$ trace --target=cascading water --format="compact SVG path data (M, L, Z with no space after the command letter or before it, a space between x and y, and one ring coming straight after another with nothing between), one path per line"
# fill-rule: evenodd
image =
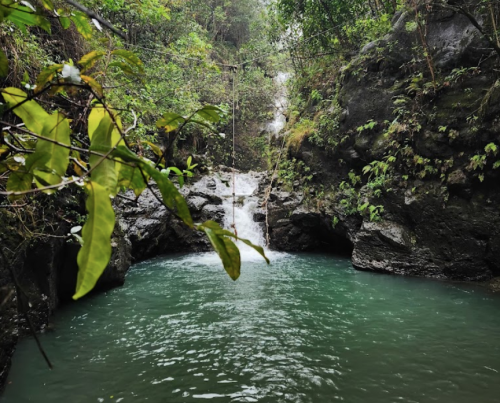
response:
M256 245L265 247L265 239L262 227L253 218L255 210L258 208L259 200L255 194L259 184L259 178L253 173L239 173L235 175L235 191L234 222L236 226L238 237L249 240ZM233 198L232 194L233 190L232 184L228 187L221 181L217 181L217 190L220 196L223 200L223 205L225 213L224 222L224 227L230 231L233 223ZM240 250L243 261L258 259L262 260L262 257L253 249L238 240L237 245Z
M273 120L267 124L267 129L271 135L279 136L280 131L286 126L286 120L285 113L287 109L288 105L288 96L285 84L290 77L290 73L279 72L275 78L276 86L278 89L275 99L275 110Z

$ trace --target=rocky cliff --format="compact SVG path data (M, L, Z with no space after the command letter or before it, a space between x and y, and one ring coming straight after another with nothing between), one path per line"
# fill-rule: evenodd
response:
M350 63L332 72L333 82L318 89L332 102L309 107L303 114L316 121L316 132L304 140L297 148L291 147L287 159L303 169L293 182L282 178L276 182L268 204L270 233L273 247L286 250L319 250L352 253L353 266L362 270L463 280L487 280L500 275L500 175L498 149L500 142L500 89L498 56L465 16L448 11L433 11L428 18L427 47L432 50L434 83L424 57L418 33L410 29L415 16L410 12L400 13L394 19L392 32L384 38L366 45Z

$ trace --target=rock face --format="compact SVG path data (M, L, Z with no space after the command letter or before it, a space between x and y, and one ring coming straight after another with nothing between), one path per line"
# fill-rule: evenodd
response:
M76 262L79 246L69 241L67 235L71 227L67 222L53 218L51 224L56 230L53 236L26 241L15 230L17 219L0 210L0 240L5 258L0 254L0 392L6 379L12 354L19 337L30 332L26 319L27 314L35 329L44 331L49 322L49 318L59 305L70 301L75 289L78 268ZM112 239L113 252L110 263L95 288L96 292L123 285L127 271L132 263L167 253L186 251L204 251L209 249L209 243L201 234L190 229L173 216L157 199L150 190L146 190L136 203L125 199L116 198L117 223ZM195 223L210 220L222 222L224 211L221 205L222 201L216 194L215 183L210 178L204 177L197 182L182 189L183 193L187 200ZM82 202L75 201L73 209L81 209ZM18 290L12 276L16 277L19 288ZM130 198L135 199L131 193Z
M313 179L296 178L292 186L297 194L306 186L317 191L323 188L328 195L319 200L307 195L303 198L293 193L284 193L280 186L273 190L268 206L271 241L276 248L286 250L319 250L352 253L353 265L358 269L380 272L462 280L483 281L500 275L500 169L492 168L499 155L484 149L490 143L500 147L500 86L497 74L498 58L466 17L452 12L435 11L429 17L427 42L432 54L438 85L436 91L432 90L432 81L424 59L417 67L415 50L422 46L417 34L407 28L415 18L413 13L400 13L394 18L392 32L381 40L366 45L355 59L343 69L335 91L338 95L336 107L312 112L326 115L339 126L325 135L324 142L335 140L337 146L328 148L306 140L292 156L302 162L315 174ZM362 169L372 161L386 161L393 154L394 161L386 176L363 175ZM384 208L379 220L360 207L365 204ZM484 165L474 165L474 158L484 158ZM370 120L376 123L373 128L362 128ZM423 77L414 72L423 72Z

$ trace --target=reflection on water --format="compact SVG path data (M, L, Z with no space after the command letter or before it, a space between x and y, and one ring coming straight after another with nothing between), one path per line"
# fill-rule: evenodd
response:
M219 402L315 402L384 403L388 402L495 403L500 395L500 314L500 299L479 288L419 279L410 279L357 272L352 269L348 260L319 255L275 255L271 267L256 261L244 264L240 280L232 283L213 254L200 254L155 260L138 265L132 270L125 287L95 296L60 310L55 318L55 331L42 336L42 341L56 367L52 373L46 370L32 340L24 340L18 347L3 403L44 402L190 402L208 400Z

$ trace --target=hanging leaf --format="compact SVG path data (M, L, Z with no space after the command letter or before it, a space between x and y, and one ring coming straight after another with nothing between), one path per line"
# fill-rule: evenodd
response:
M90 114L88 120L88 135L91 142L95 131L99 125L104 116L109 116L108 111L100 104L95 105ZM125 145L125 143L121 137L120 133L116 127L114 127L112 135L112 145L114 146L118 144ZM113 114L114 120L120 129L122 128L121 120L119 116L109 107L108 108Z
M68 148L50 141L39 139L36 146L36 150L34 156L37 154L44 154L49 156L42 166L40 163L33 166L36 174L36 181L39 188L43 186L54 185L61 183L68 167L70 150ZM70 130L69 121L60 113L56 112L55 114L49 116L45 121L42 135L47 138L69 147L71 145L70 138ZM51 189L44 192L50 194L56 191Z
M15 7L10 7L11 11L8 16L7 19L14 23L23 33L27 33L26 26L38 26L45 30L49 34L51 33L51 29L50 22L44 17L38 14L35 14L29 7L23 6L19 6Z
M130 51L122 49L118 49L111 52L112 55L119 56L132 66L136 67L141 75L144 73L144 65L143 63L136 54Z
M92 27L88 20L87 16L85 13L79 12L75 12L70 18L73 22L78 31L84 38L88 40L92 38Z
M31 189L34 178L32 171L34 166L43 166L47 162L49 157L44 153L40 153L38 154L34 153L27 158L24 164L20 166L15 170L10 173L7 183L7 192L25 192ZM8 199L12 201L23 197L18 195L10 195ZM9 166L9 170L14 167Z
M42 70L38 76L36 82L36 86L34 92L37 93L41 91L45 86L45 85L53 80L57 73L57 72L61 72L63 65L61 64L53 64Z
M239 250L231 240L220 236L214 231L207 227L202 227L204 232L206 233L212 245L222 261L224 268L232 280L236 281L240 277L241 259Z
M255 245L250 241L245 239L240 238L230 231L222 229L219 224L213 221L208 221L197 227L198 229L203 231L203 228L208 228L215 232L217 235L230 237L242 242L251 247L259 253L265 260L268 265L270 262L266 255L264 250L261 246Z
M136 74L132 68L127 63L123 62L118 62L116 61L109 64L108 67L117 67L121 69L124 73L128 75L135 76Z
M163 153L161 149L157 145L153 143L148 141L142 140L141 143L144 144L148 145L150 147L154 154L160 158L162 158L160 162L158 163L161 165L165 166L166 163L164 158L163 157L162 159Z
M113 151L112 155L120 158L127 162L132 162L137 164L142 170L146 174L155 180L162 196L163 201L165 205L174 211L176 215L180 218L189 226L193 229L193 221L186 202L184 198L174 184L169 180L168 176L155 169L155 168L150 161L140 158L125 146L119 146Z
M71 21L70 18L63 16L59 16L59 21L61 25L64 29L68 29L71 25Z
M161 119L156 122L156 126L159 128L164 128L166 132L171 132L175 130L186 121L184 117L175 113L168 112L166 113L165 113Z
M210 122L215 123L219 122L221 118L221 115L225 113L219 108L218 108L214 106L208 105L196 111L196 115L197 115Z
M86 207L88 214L87 220L82 230L83 246L80 250L77 259L79 269L76 290L73 299L78 299L82 297L92 290L107 266L111 257L112 250L111 245L111 238L115 224L115 214L107 190L97 183L90 181L85 184L87 195Z
M0 49L0 78L4 78L7 77L9 69L9 63L7 57L4 52Z
M101 85L93 78L89 76L83 75L81 75L81 79L89 85L92 89L99 97L103 97L103 89Z
M189 123L193 123L204 127L208 129L213 133L215 134L219 134L217 130L216 130L208 124L206 123L192 118L192 119L189 120Z
M89 53L88 53L82 57L78 63L82 66L82 72L84 72L89 69L93 67L98 60L102 58L105 54L105 52L99 51L93 51Z
M147 163L143 162L140 167L151 176L155 181L160 191L163 200L166 205L175 212L176 215L183 220L185 224L192 228L193 226L193 221L187 204L184 198L175 186L170 180L167 175L163 174Z
M52 11L54 10L54 6L51 0L42 0L42 3L45 8L50 11Z
M13 87L9 87L1 90L3 97L9 108L14 108L13 111L23 122L30 131L39 134L42 132L45 119L49 118L49 114L35 101L31 100L24 102L27 98L27 94L21 90Z
M92 154L89 159L89 163L92 167L92 171L91 175L92 181L97 183L107 189L109 195L115 196L118 191L117 187L118 183L117 174L115 168L115 162L111 160L98 155ZM114 127L114 125L109 115L107 113L102 119L93 134L91 142L90 151L110 150L114 145L112 142L112 134Z
M118 174L118 186L133 190L137 198L147 187L146 181L150 178L148 175L142 173L140 168L136 166L131 166L120 162L116 162L116 167ZM122 159L117 159L120 161Z

